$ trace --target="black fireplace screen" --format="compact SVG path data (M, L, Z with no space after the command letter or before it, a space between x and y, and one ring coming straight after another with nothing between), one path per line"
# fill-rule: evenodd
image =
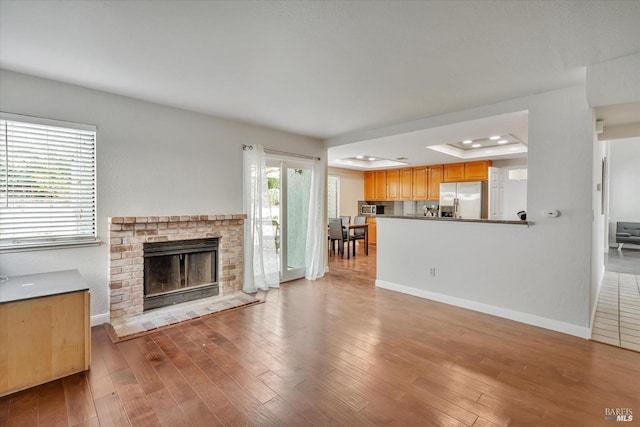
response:
M144 244L144 310L155 308L210 296L218 295L219 291L218 280L218 239L214 238L177 241L148 243Z

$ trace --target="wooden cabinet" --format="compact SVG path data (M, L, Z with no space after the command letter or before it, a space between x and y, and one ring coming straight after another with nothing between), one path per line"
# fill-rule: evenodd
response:
M443 182L456 182L465 180L465 163L456 163L454 164L448 164L444 165L444 173Z
M374 172L375 176L375 198L372 200L381 201L387 200L387 170L379 170Z
M488 180L489 176L488 168L493 164L491 161L486 160L484 161L469 162L465 163L465 181L484 181Z
M439 200L440 185L443 181L444 172L444 168L441 164L437 166L430 166L428 169L428 187L427 196L428 200Z
M365 171L364 174L364 200L369 201L375 200L375 172L371 171Z
M88 290L35 298L0 304L0 396L8 394L89 369L90 360L90 296Z
M364 172L364 197L366 201L405 200L438 200L440 183L445 182L478 181L488 181L488 171L493 162L487 160L482 161L418 167L388 170L368 171Z
M400 171L397 169L393 170L388 170L386 175L387 183L387 200L400 200Z
M488 180L488 168L492 165L492 161L487 160L481 161L450 164L444 165L444 175L443 182L475 181L483 181Z
M412 200L413 194L413 168L404 168L399 170L400 178L400 200Z
M427 166L423 167L419 167L413 168L413 193L412 200L427 200L427 178Z
M374 217L369 217L367 218L368 230L369 238L368 243L371 244L376 245L377 243L377 227L376 218Z

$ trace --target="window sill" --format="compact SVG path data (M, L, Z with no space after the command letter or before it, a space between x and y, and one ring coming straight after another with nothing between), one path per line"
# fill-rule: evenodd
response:
M90 241L60 242L40 243L29 245L14 245L0 246L0 253L30 252L34 251L51 250L85 247L90 247L102 245L102 240L92 240Z

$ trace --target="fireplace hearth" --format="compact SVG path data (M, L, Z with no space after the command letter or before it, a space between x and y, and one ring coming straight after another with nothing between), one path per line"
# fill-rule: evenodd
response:
M146 243L143 246L144 256L144 290L143 307L144 311L165 306L217 295L219 294L218 277L218 239L214 238L189 240Z

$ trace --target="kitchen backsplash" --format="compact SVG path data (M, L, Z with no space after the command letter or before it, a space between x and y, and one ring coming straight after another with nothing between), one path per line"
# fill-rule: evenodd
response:
M358 212L360 212L360 207L363 205L375 205L384 207L384 211L383 215L422 215L424 212L425 206L437 208L439 201L437 200L430 200L426 201L358 201Z

